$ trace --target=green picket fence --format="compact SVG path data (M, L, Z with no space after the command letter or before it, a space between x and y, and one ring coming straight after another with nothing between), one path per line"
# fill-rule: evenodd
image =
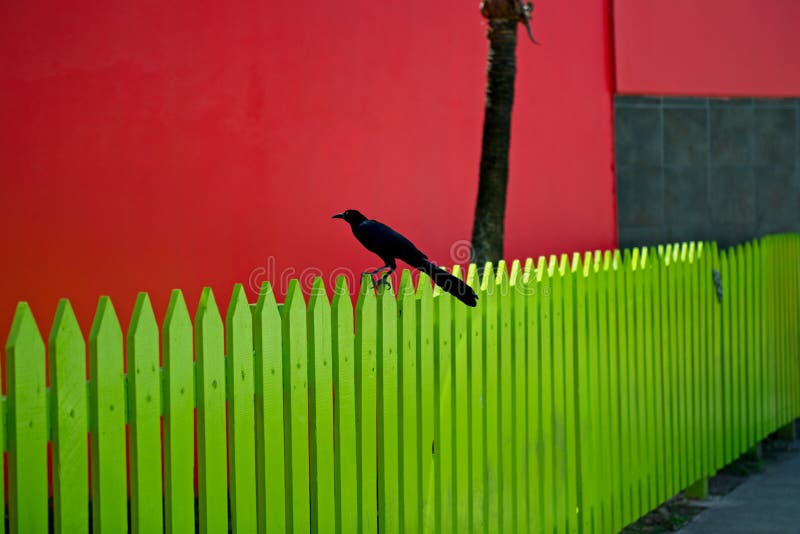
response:
M415 287L405 271L396 295L362 287L354 310L344 279L339 279L331 302L317 279L307 306L296 280L290 285L285 303L278 306L268 284L255 305L248 304L242 287L236 285L224 323L210 289L204 290L193 322L180 291L174 292L160 330L147 295L140 294L125 338L109 298L101 297L88 340L91 381L86 382L86 343L68 301L59 305L46 349L29 307L20 302L7 344L5 411L0 419L0 441L8 455L8 521L12 532L146 532L279 532L615 532L699 479L709 476L773 431L800 415L800 235L779 235L718 252L715 243L691 243L518 262L487 265L480 280L473 265L465 276L481 297L474 310L435 290L425 278ZM718 300L712 269L721 273L723 300ZM52 488L48 488L48 442L52 442ZM49 357L50 389L46 388L45 354Z

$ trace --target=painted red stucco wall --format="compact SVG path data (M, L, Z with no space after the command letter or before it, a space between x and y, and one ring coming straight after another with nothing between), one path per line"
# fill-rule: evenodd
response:
M800 2L792 0L614 0L614 24L617 90L622 93L670 95L800 97L800 69L797 62L800 52Z
M110 294L125 326L138 290L150 291L158 317L162 318L171 288L181 287L194 311L202 286L211 284L224 311L234 282L270 278L283 292L288 278L304 271L306 288L315 271L328 277L341 267L357 272L377 262L331 214L355 207L405 233L435 261L450 265L451 244L469 238L477 186L487 42L477 3L409 1L397 5L364 0L307 3L267 2L206 3L109 1L60 4L40 1L0 3L0 337L7 335L16 302L28 299L43 331L49 330L58 297L70 297L87 333L99 294ZM533 26L541 47L520 40L505 250L509 258L616 245L612 150L611 71L607 1L539 1Z

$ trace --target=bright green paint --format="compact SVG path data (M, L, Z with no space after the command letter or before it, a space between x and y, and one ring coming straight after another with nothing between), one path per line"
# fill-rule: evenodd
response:
M91 479L93 532L127 532L127 495L125 445L125 407L122 330L109 297L100 297L98 306L89 337L90 385L90 397L89 408L91 440Z
M184 298L180 290L174 290L171 296L163 326L161 339L165 380L164 387L164 485L166 533L173 534L195 530L194 502L194 412L195 404L192 338L192 324Z
M399 378L398 372L397 323L397 305L393 294L384 285L378 296L378 338L377 369L378 423L378 511L381 532L395 533L400 531L400 463L398 397Z
M332 347L332 374L334 397L334 449L336 529L338 533L356 532L358 528L358 495L356 395L353 309L345 277L341 276L337 280L331 307Z
M137 299L128 332L127 341L128 369L128 400L130 455L130 478L131 524L133 533L160 532L164 531L162 509L160 409L161 401L161 392L159 356L159 333L149 296L145 293L140 293Z
M399 387L400 396L398 406L400 455L399 459L401 503L400 529L404 532L420 532L421 524L419 467L421 460L421 452L418 440L418 400L417 393L419 364L417 348L417 326L415 293L409 270L403 270L397 298L397 347Z
M88 532L88 460L86 436L88 421L86 390L85 362L86 346L74 312L68 300L60 299L49 340L51 397L50 413L53 448L53 480L54 532L64 534Z
M8 418L8 499L10 532L47 533L47 429L45 421L46 413L45 346L28 304L23 302L18 304L6 347L7 355ZM111 492L116 488L108 487ZM124 442L122 449L124 455Z
M307 532L311 530L310 511L309 452L309 424L308 371L306 310L303 295L298 280L291 280L285 303L282 309L284 394L284 415L285 463L288 476L288 487L286 493L290 503L290 512L288 518L288 530Z
M252 316L242 284L235 284L226 316L225 340L226 350L226 389L228 404L228 467L230 482L230 506L232 529L234 533L255 532L257 526L255 460L255 419L253 341Z
M282 326L281 319L271 286L266 282L260 290L258 302L253 312L255 427L255 446L256 504L258 512L258 528L260 533L281 533L286 531L290 510L285 488L288 481L286 467L284 408Z
M201 534L211 534L227 528L228 522L226 449L226 440L223 430L226 426L226 415L225 411L226 389L223 324L211 288L203 288L195 319L196 380L197 400L197 442L199 526Z
M12 531L88 531L85 432L91 430L94 528L125 532L129 489L132 530L194 531L194 412L197 408L198 511L201 531L234 531L283 532L295 530L342 532L412 531L614 532L690 484L708 476L799 413L800 391L798 265L800 240L797 236L771 236L720 253L714 243L689 243L637 250L565 256L487 268L480 288L476 266L471 266L466 278L481 296L475 309L465 307L422 277L416 289L404 273L397 298L384 288L377 297L370 283L362 285L354 315L345 280L338 280L332 305L320 280L315 282L307 310L297 281L291 283L285 305L278 305L268 284L261 289L257 305L248 304L243 286L235 286L224 326L210 289L204 290L193 326L180 291L173 292L160 336L163 370L158 370L159 328L146 294L139 295L127 333L128 377L123 374L123 334L109 299L101 299L89 340L90 381L86 382L84 338L67 301L61 301L49 339L51 392L44 388L44 346L28 307L21 304L8 344L6 413L0 424L7 437ZM53 440L53 525L47 525L45 444ZM725 296L720 304L710 274L712 267L721 271ZM161 508L159 417L163 417L163 518ZM129 430L130 481L125 478L125 424Z
M357 428L358 516L360 533L373 534L378 531L377 520L378 501L377 496L377 467L373 451L377 451L377 428L376 423L378 367L377 356L377 302L370 282L363 279L361 285L356 310L355 360L354 364L356 385L355 389Z

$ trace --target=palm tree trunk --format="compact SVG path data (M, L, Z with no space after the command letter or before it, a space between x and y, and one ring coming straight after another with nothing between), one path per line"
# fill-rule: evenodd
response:
M484 12L489 20L489 43L486 98L478 192L472 237L473 261L481 267L487 261L496 261L503 257L504 224L508 176L511 115L514 96L514 88L516 69L516 52L518 16L495 18Z

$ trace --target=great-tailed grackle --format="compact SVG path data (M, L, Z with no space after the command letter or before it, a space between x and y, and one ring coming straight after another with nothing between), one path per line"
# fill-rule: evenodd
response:
M344 220L350 224L353 233L365 248L378 255L384 261L384 266L372 271L361 273L373 276L387 269L376 283L373 278L373 283L376 287L383 283L388 284L387 278L397 269L396 259L399 259L427 274L433 281L437 285L467 305L472 307L476 306L477 296L471 287L456 277L429 261L426 255L414 246L408 239L384 224L374 220L369 219L357 210L347 210L332 217Z

